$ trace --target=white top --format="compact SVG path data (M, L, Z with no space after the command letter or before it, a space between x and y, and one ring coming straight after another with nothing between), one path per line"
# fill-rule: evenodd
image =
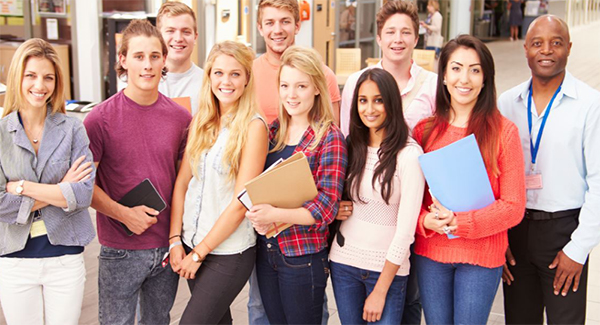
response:
M435 111L435 101L437 85L437 74L433 73L422 68L413 62L410 71L411 76L405 88L401 90L401 95L404 100L407 94L412 90L420 73L426 73L427 77L413 100L407 108L403 106L404 117L411 131L420 120L432 116ZM351 74L348 78L343 89L340 112L340 123L342 132L346 137L349 132L350 111L356 84L362 73L369 69L376 68L380 68L385 70L382 65L382 60L375 65Z
M429 28L430 28L425 35L425 43L427 47L434 47L441 48L443 44L444 39L442 35L441 36L442 24L443 18L439 11L436 11L431 18L431 22Z
M573 209L581 207L578 226L571 236L571 241L562 249L568 257L583 265L591 251L600 241L600 93L566 72L562 87L554 102L547 120L537 155L536 168L542 175L543 189L527 190L527 208L551 212ZM524 154L526 174L531 170L531 155L527 116L527 101L531 79L501 94L498 100L499 110L518 127ZM532 136L536 139L546 108L539 117L533 99L531 106L532 116Z
M332 244L330 259L335 262L359 268L378 272L382 271L386 260L400 266L397 275L404 276L409 274L410 264L409 260L410 252L410 246L413 242L417 222L421 207L425 181L417 158L424 153L419 145L413 140L409 138L409 144L398 154L396 171L392 183L392 194L387 205L381 195L381 182L375 182L375 188L372 187L372 178L378 159L377 152L379 148L368 148L367 159L364 172L359 191L360 197L365 203L357 200L353 202L353 213L348 219L342 222L339 231L345 238L344 246L340 247L335 239Z
M199 97L204 75L203 69L192 63L192 66L186 72L180 73L175 73L167 72L166 78L159 83L159 91L166 96L170 98L185 97L190 97L191 101L192 116L194 116L198 109L199 105Z
M183 242L190 247L194 247L200 243L212 228L223 212L232 201L237 199L234 191L235 179L230 180L228 176L230 165L223 163L223 156L230 132L228 128L222 128L214 145L204 153L198 165L197 172L198 177L194 176L189 183L185 198L183 218L182 237ZM237 230L210 253L217 255L229 255L243 252L256 244L256 234L250 221L245 217L237 229ZM264 121L258 114L255 118L259 118Z

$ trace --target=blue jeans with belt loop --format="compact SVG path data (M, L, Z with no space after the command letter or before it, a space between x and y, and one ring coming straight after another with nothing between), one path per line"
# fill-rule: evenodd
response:
M323 299L329 273L329 265L326 249L316 253L293 257L288 257L282 254L276 238L267 239L261 235L257 241L258 251L256 269L260 293L270 324L321 324L324 299Z
M426 321L429 324L486 324L488 319L499 284L502 273L502 267L490 268L462 263L440 263L423 256L415 255L421 299Z

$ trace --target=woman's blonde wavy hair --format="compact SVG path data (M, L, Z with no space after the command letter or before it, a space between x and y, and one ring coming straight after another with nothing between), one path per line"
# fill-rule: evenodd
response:
M7 84L6 95L2 117L6 116L12 112L17 111L25 105L26 100L23 96L22 91L22 83L27 62L31 57L47 59L53 65L55 72L55 88L47 103L52 107L52 114L58 113L65 113L65 95L64 78L60 66L60 60L56 51L48 42L38 38L34 38L25 42L19 46L14 55L9 68L7 76Z
M281 59L281 64L278 74L278 86L280 82L281 69L285 66L294 68L309 76L311 81L319 92L315 97L314 105L309 113L309 120L310 126L315 133L315 137L308 150L314 150L333 123L333 118L332 107L326 79L323 69L323 64L318 54L315 50L296 46L292 46L285 51ZM280 99L279 108L279 120L280 126L278 131L273 140L274 146L271 152L280 151L286 146L286 136L291 117L284 108L283 104Z
M254 80L252 73L252 66L255 55L252 50L241 43L230 41L224 41L213 46L205 64L203 84L200 90L200 98L198 111L191 122L186 149L186 154L192 167L193 174L197 177L197 167L201 160L202 155L214 145L220 131L221 125L229 129L229 135L223 156L223 163L229 166L229 180L234 179L238 172L242 150L246 142L250 123L256 114L260 115L255 97ZM243 93L234 107L225 116L221 116L218 99L212 92L212 88L210 76L215 59L221 55L227 55L232 57L244 67L247 73L248 81Z

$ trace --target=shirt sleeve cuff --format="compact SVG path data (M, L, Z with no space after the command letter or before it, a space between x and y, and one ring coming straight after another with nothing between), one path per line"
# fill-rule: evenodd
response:
M586 262L589 252L582 248L572 241L570 241L563 249L563 251L569 258L578 263L583 265Z
M64 182L58 184L59 187L63 195L67 202L67 208L62 209L66 212L70 212L76 209L77 204L74 192L70 183Z
M22 196L21 200L21 204L18 213L16 221L16 224L22 225L26 224L28 220L31 213L31 211L35 202L35 200L29 197L23 196Z

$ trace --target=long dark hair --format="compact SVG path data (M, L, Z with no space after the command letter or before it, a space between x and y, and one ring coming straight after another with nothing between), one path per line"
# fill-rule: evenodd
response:
M359 189L367 159L367 149L370 136L369 128L362 121L358 112L358 98L361 85L368 80L375 82L379 89L387 117L378 130L385 130L385 134L378 152L379 161L376 165L372 181L373 189L376 181L381 181L381 194L387 205L392 191L392 180L397 166L397 155L406 145L409 135L409 130L403 115L401 95L395 80L389 72L379 68L374 68L364 72L358 80L354 93L352 101L348 142L348 152L349 162L347 170L346 193L350 200L362 201L359 196Z
M435 116L429 119L425 126L423 139L421 144L425 152L446 130L450 122L451 97L444 82L444 77L451 55L459 48L473 49L478 54L484 77L484 84L469 118L467 130L467 134L474 134L476 138L487 169L495 175L499 174L497 161L499 138L501 130L501 116L497 108L496 100L495 73L493 58L488 48L478 39L469 35L461 35L446 44L440 54L437 85Z

